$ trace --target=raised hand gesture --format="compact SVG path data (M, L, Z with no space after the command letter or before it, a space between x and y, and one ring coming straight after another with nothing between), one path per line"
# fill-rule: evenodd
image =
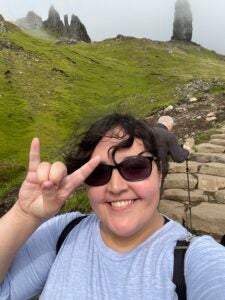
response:
M29 166L27 175L20 189L17 203L18 207L23 212L33 217L43 220L53 216L57 213L73 191L82 183L89 174L93 171L100 161L100 157L94 157L79 169L67 176L66 166L61 162L56 162L52 164L48 162L40 162L40 144L38 138L34 138L31 144L29 158Z

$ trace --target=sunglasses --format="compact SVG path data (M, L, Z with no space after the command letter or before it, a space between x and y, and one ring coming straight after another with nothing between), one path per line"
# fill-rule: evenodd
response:
M133 182L143 180L150 176L152 169L152 161L156 161L158 159L152 156L147 157L138 155L125 160L118 164L113 165L109 165L101 163L97 166L93 172L86 178L85 183L90 186L99 186L104 185L108 183L112 175L112 170L117 169L120 174L125 180Z

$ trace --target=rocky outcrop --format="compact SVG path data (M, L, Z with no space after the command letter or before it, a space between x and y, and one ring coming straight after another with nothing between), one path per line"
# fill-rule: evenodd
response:
M2 15L0 13L0 32L5 32L9 31L9 30Z
M166 177L160 203L160 211L166 214L184 224L188 227L190 227L190 210L191 212L191 218L193 231L201 234L206 233L211 235L219 239L225 234L225 125L217 133L212 135L209 142L200 144L195 146L195 152L191 154L188 166L186 163L178 164L171 161L169 173ZM189 200L191 200L191 210Z
M91 40L87 33L85 26L82 24L78 17L73 14L71 18L71 22L69 28L69 38L73 38L78 40L79 41L81 40L87 42L91 42Z
M38 29L42 27L42 18L36 14L32 11L29 11L26 16L27 17L16 20L15 24L21 28L22 29L26 29L30 30L34 29Z
M92 42L88 34L84 25L79 19L78 17L73 14L72 15L70 25L68 19L68 15L64 15L64 23L61 21L59 13L55 10L54 6L51 6L49 10L48 18L47 20L43 22L43 28L50 32L54 33L56 37L63 39L63 41L68 40L68 42L71 40L88 42Z
M47 20L43 22L43 28L46 29L46 30L56 34L57 35L62 36L63 34L64 25L60 18L60 17L59 13L55 10L54 6L51 6L49 10L48 17L48 19Z
M56 42L58 44L73 44L82 41L87 42L91 42L91 40L84 25L76 15L72 14L70 23L69 25L68 15L64 15L64 23L60 18L60 16L56 9L52 5L49 9L48 16L47 20L43 21L41 17L40 17L32 11L28 12L26 17L16 20L15 23L18 26L23 30L31 30L40 29L46 33L53 35L57 39ZM4 29L0 18L0 31Z
M192 37L192 14L190 5L188 1L189 0L177 0L175 4L175 11L173 27L173 34L171 39L173 40L190 41L191 41Z

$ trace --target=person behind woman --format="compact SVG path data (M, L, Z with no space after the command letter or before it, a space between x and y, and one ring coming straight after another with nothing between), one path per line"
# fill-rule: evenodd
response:
M157 147L158 148L159 156L162 162L162 171L163 181L167 174L169 169L169 159L172 158L172 160L178 163L181 163L188 159L190 152L190 147L189 147L185 145L184 144L182 148L179 144L175 134L172 131L174 125L174 121L172 117L165 115L166 116L161 116L158 120L157 124L155 125L153 130L156 135Z
M96 121L86 132L78 145L72 144L65 159L69 172L68 176L66 166L60 162L53 163L41 162L39 140L35 137L31 143L28 173L20 189L17 202L0 220L0 276L1 280L0 291L0 299L8 299L25 300L41 293L40 299L53 300L71 299L88 300L156 299L167 300L177 299L174 285L172 281L173 273L174 248L178 240L191 236L183 226L158 212L161 180L161 168L154 135L148 124L129 115L118 114L114 113ZM185 276L187 288L187 299L203 300L225 299L225 248L209 236L193 238L185 256ZM62 231L71 220L81 215L78 211L55 216L68 198L84 181L93 212L76 226L67 237L56 256L57 241Z

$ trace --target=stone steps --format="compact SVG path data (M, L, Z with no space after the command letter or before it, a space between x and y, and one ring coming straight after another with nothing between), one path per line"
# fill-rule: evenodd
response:
M195 146L195 150L198 152L205 153L225 153L225 146L213 144L211 143L203 143ZM224 141L225 143L225 140Z
M209 142L212 144L218 145L225 146L225 139L211 139Z
M212 153L196 152L197 153L192 153L190 156L190 160L191 160L202 163L215 162L225 163L225 154L223 153Z
M225 233L225 125L216 131L219 133L211 135L209 142L199 144L194 147L195 152L191 153L188 162L188 177L187 174L187 166L186 162L178 164L170 161L169 173L165 180L159 208L161 212L189 227L190 225L189 196L192 204L192 226L195 232L200 234L205 233L212 235L219 240Z
M215 134L211 135L211 139L218 139L225 140L225 133L221 133L219 134Z

